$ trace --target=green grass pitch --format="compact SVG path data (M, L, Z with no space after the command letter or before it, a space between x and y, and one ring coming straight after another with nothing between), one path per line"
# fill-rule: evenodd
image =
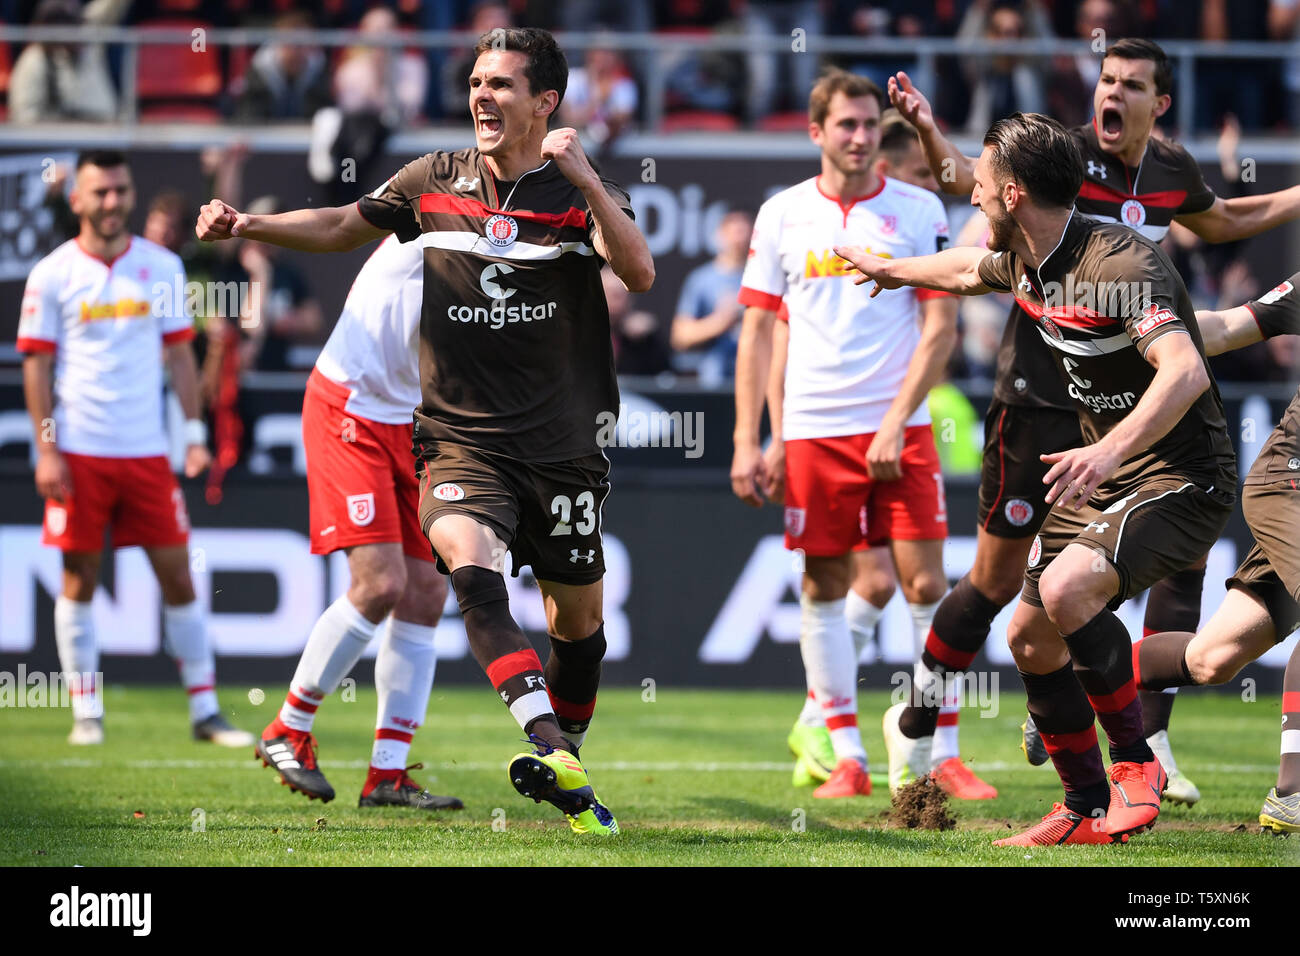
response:
M1181 767L1200 786L1204 800L1194 808L1167 806L1155 829L1124 846L998 850L990 841L1037 820L1060 794L1051 766L1031 769L1017 750L1024 698L1007 692L996 717L962 716L963 753L1001 793L995 801L954 805L959 827L944 833L890 827L879 718L888 703L886 693L863 694L862 723L876 783L873 797L816 801L810 789L792 787L785 735L802 699L798 692L659 690L655 701L644 701L640 688L605 688L584 757L598 791L618 817L623 833L615 840L572 834L557 810L520 798L506 781L505 763L524 746L509 714L487 687L436 688L411 756L427 767L413 775L433 792L460 795L468 809L450 815L356 808L369 751L375 711L374 690L357 687L356 700L327 699L316 725L322 768L340 795L328 806L291 793L247 751L222 749L189 740L183 695L176 687L109 687L106 692L106 744L94 749L67 746L68 710L7 708L0 717L0 865L241 865L736 865L1271 866L1300 864L1300 839L1262 834L1255 818L1277 771L1279 699L1183 692L1174 711L1172 738ZM240 726L257 733L274 714L283 688L266 688L266 702L253 707L246 688L224 687L225 712Z

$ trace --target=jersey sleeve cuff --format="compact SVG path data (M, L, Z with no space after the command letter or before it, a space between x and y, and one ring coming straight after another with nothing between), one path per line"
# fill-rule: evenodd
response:
M1247 302L1243 307L1250 313L1258 328L1262 338L1266 339L1270 337L1268 332L1264 328L1255 310L1251 307L1251 303Z
M22 353L37 354L41 353L52 354L57 351L57 342L29 337L19 337L16 342L16 350Z
M196 336L192 327L186 327L162 334L162 341L165 346L179 344L191 341Z
M778 311L782 303L782 296L746 287L742 287L737 298L740 304L749 307L755 307L771 311Z
M936 290L924 288L917 288L916 293L916 298L918 302L927 301L933 299L956 297L951 293L940 290Z

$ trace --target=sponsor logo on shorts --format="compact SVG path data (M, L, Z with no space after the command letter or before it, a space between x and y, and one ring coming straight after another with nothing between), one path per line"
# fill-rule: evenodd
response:
M466 493L460 485L453 483L442 483L432 489L432 495L439 500L446 501L457 501L466 497Z
M1028 558L1027 566L1030 568L1036 567L1041 559L1042 553L1042 545L1041 536L1036 536L1031 547Z
M349 520L356 526L367 526L372 522L375 514L374 503L374 493L367 493L347 496L346 501Z
M47 507L46 516L46 527L50 534L55 537L63 535L67 527L67 512L65 508L54 505Z
M1300 458L1293 457L1288 460L1287 464L1288 470L1300 470Z
M1132 228L1140 227L1146 223L1146 212L1142 203L1134 199L1129 199L1122 204L1120 211L1120 219L1122 223Z
M1005 506L1004 513L1008 522L1015 527L1023 527L1032 519L1034 512L1032 504L1025 500L1016 498L1008 501Z
M584 564L590 565L594 562L595 550L590 548L584 552L577 549L571 549L570 563L576 564L580 561L586 562Z
M517 221L512 217L498 214L491 217L487 220L485 227L486 238L494 245L501 247L510 246L516 239L519 232Z
M1260 304L1273 304L1292 291L1294 287L1290 281L1284 281L1259 299Z
M806 518L806 510L801 508L786 507L784 513L784 521L786 532L792 537L796 538L801 536L805 530Z
M1144 309L1142 313L1142 319L1138 321L1135 327L1135 333L1139 339L1161 325L1178 318L1170 308L1162 308L1153 304Z

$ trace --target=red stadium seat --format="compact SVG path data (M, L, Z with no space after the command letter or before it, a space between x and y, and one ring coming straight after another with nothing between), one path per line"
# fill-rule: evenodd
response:
M740 128L740 122L736 117L728 113L702 110L686 110L665 115L660 124L660 131L666 133L694 131L711 132L730 132Z
M806 132L809 124L809 119L806 111L791 111L771 114L760 119L757 124L759 130L769 132Z
M218 49L213 45L197 51L188 44L141 44L136 88L140 103L140 118L145 121L193 120L203 122L213 122L221 119L215 100L223 86ZM210 24L194 20L169 19L146 22L140 26L146 28L193 30L197 28L210 29Z

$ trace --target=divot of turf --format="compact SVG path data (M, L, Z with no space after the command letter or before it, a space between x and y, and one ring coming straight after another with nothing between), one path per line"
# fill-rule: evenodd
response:
M946 793L928 777L915 780L893 793L889 820L892 824L901 828L945 831L956 828L956 819L948 810Z

